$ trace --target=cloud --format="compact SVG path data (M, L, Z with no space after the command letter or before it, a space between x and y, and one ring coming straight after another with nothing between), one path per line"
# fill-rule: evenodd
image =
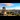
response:
M0 8L1 10L2 8L3 7Z
M5 5L10 6L15 6L11 3L8 3Z
M5 6L11 7L9 6L13 6L15 5L11 3L0 3L0 6L4 6L7 5ZM3 5L1 4L5 4Z
M6 10L11 10L15 8L13 8L6 8Z
M1 4L5 4L7 3L3 3Z
M5 6L5 5L8 6L8 7L13 6L15 5L11 3L0 3L0 7L1 7ZM4 5L1 4L6 4ZM1 8L1 9L2 9L3 8Z
M17 6L14 8L19 9L20 9L20 6Z
M3 3L1 4L6 4L6 6L14 6L14 4L10 3Z
M1 8L2 6L6 6L5 5L4 3L0 3Z

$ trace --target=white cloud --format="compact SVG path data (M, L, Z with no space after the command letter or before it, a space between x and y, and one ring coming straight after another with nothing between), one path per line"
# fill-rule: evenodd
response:
M1 8L0 8L1 10L3 9Z
M6 8L6 10L11 10L15 8L13 8Z
M6 4L6 6L14 6L14 4L10 3L3 3L1 4Z
M14 6L14 4L10 3L5 4L8 6Z
M13 6L15 5L11 3L0 3L0 6L2 6L2 4L4 4L9 7L12 6Z
M20 6L17 6L14 8L19 9L20 9Z
M17 6L13 9L20 10L20 6Z

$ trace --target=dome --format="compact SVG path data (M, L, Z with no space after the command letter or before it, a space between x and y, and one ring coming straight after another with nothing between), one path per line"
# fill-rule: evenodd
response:
M5 7L2 8L5 9Z

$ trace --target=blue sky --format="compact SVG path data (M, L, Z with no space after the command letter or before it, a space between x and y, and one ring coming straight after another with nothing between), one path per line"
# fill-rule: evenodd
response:
M11 3L15 5L13 6L7 6L4 4L0 4L0 10L4 5L5 7L5 8L9 9L7 8L12 9L20 9L20 3Z

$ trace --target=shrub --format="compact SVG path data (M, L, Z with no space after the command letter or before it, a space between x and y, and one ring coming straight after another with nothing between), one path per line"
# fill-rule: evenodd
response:
M18 14L17 16L19 16Z

